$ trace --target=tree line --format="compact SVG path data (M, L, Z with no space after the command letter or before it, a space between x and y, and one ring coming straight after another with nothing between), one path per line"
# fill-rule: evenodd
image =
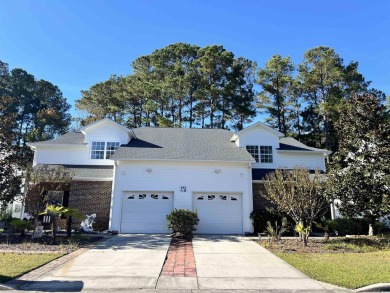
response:
M59 88L48 81L42 80L38 80L31 74L22 69L18 68L10 70L7 63L0 61L0 113L1 117L0 122L0 204L10 202L20 191L21 177L17 172L17 168L25 168L32 162L32 151L27 145L28 142L32 142L52 139L68 130L71 122L71 116L69 112L70 107Z
M181 43L177 43L154 51L150 55L142 56L132 62L133 73L126 76L111 76L108 80L95 84L89 89L81 92L82 96L76 103L76 107L82 114L81 125L106 117L110 118L131 128L144 126L167 127L182 127L223 128L239 130L249 123L259 114L265 115L265 122L286 135L292 136L311 146L329 149L333 151L338 149L338 138L334 126L338 120L340 110L348 99L357 94L371 94L384 101L385 95L381 91L370 88L370 84L358 70L358 62L344 63L343 59L331 48L321 46L308 50L304 55L301 63L295 65L290 57L272 56L263 67L258 68L257 63L242 57L236 57L222 46L215 45L202 47Z

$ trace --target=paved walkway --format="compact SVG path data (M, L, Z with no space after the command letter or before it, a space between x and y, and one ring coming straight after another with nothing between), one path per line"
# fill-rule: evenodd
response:
M190 239L184 239L172 238L170 246L167 255L167 257L162 270L161 276L170 277L196 277L195 260L193 250L192 243Z
M309 278L246 237L225 237L221 236L209 237L194 237L192 244L194 253L197 276L185 276L185 264L191 256L191 248L187 243L182 246L172 246L167 258L176 260L167 262L168 266L173 264L173 275L164 275L163 265L166 258L171 237L164 235L119 235L104 242L37 279L28 283L20 288L18 292L100 292L104 291L135 292L187 292L235 292L312 292L316 293L343 292L350 292L318 282ZM184 261L184 275L182 267L176 271L180 276L175 276L175 267L181 266Z

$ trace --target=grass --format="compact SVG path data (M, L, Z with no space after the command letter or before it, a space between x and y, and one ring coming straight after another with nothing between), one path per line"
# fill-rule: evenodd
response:
M0 283L4 283L23 274L28 272L49 262L63 255L62 253L29 254L5 253L0 253Z
M359 238L347 238L333 239L325 244L324 247L326 250L333 251L345 251L359 253L376 252L374 251L390 250L390 237L361 237Z
M324 254L292 253L286 253L276 252L275 254L289 263L310 277L322 281L347 288L354 289L368 285L378 283L389 282L390 278L390 251L375 251L377 252L355 253L328 253Z

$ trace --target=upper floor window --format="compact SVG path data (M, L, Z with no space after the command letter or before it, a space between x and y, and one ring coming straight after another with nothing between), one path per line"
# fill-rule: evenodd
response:
M273 161L272 146L260 146L260 158L261 163L272 163Z
M257 162L259 162L259 151L258 146L254 145L248 145L247 144L246 149L252 156L256 161Z
M107 142L106 155L106 159L109 159L119 147L120 145L120 143L118 142Z
M246 149L252 156L256 161L258 163L272 163L273 161L272 146L260 146L260 153L259 150L259 146L255 145L248 145L247 144Z
M93 141L91 147L91 159L109 159L115 151L119 148L120 144L119 142L109 142L97 141Z

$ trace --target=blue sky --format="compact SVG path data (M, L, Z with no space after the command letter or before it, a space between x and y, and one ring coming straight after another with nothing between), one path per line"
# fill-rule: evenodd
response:
M212 1L150 1L86 1L0 0L0 60L9 64L11 68L21 67L39 79L44 79L58 85L72 106L72 114L76 114L73 102L80 97L80 90L84 90L96 83L107 79L111 74L124 75L131 73L130 63L139 56L149 54L154 50L176 42L184 42L201 46L216 44L221 44L236 55L256 61L260 67L275 53L291 57L295 63L299 63L306 50L321 45L332 47L347 62L353 60L358 61L360 70L367 79L372 81L372 86L390 94L390 1L377 0L365 1L356 0L352 1L283 1Z

